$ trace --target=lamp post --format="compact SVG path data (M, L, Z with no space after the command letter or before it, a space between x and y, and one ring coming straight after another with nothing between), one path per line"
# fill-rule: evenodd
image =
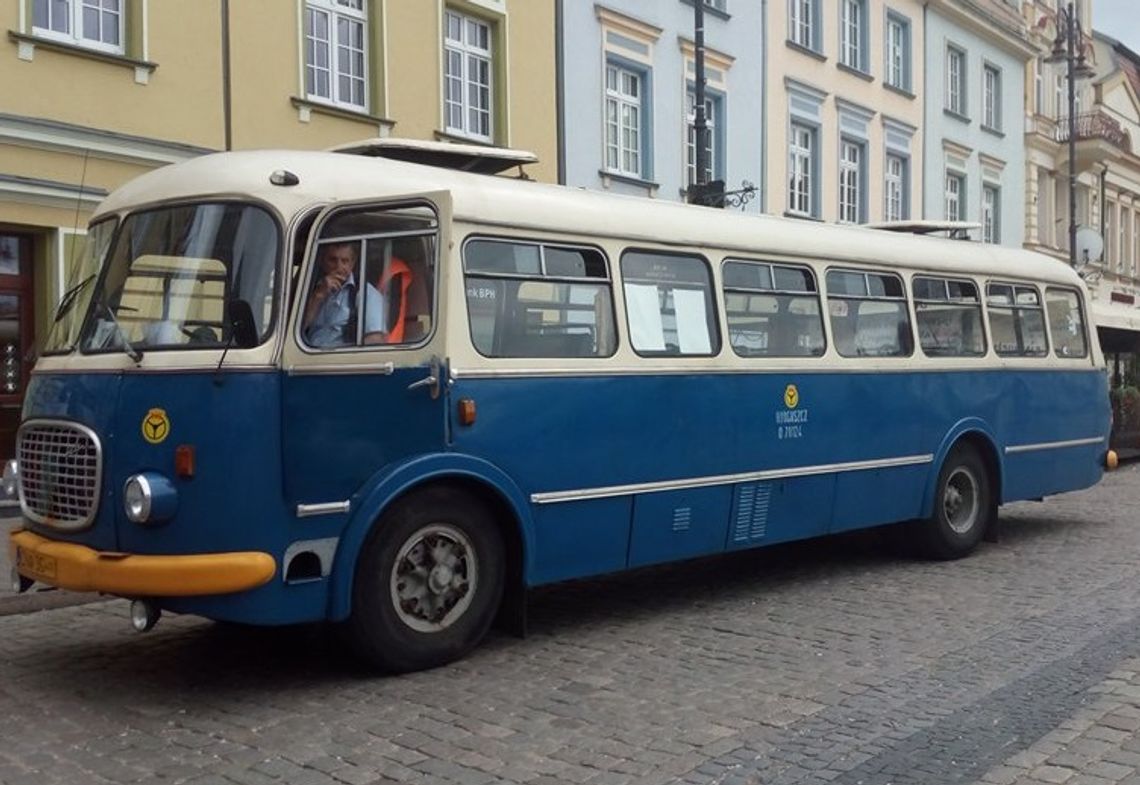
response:
M1074 3L1070 0L1065 8L1058 8L1057 32L1052 51L1044 61L1051 64L1067 63L1067 89L1069 177L1068 192L1069 208L1068 247L1070 264L1074 269L1077 265L1076 252L1076 234L1077 230L1076 213L1076 162L1075 157L1077 128L1075 84L1077 79L1091 77L1095 72L1085 59L1082 27L1075 11Z

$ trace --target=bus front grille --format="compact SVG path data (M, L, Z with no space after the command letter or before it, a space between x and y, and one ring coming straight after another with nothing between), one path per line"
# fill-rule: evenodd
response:
M49 420L29 420L20 427L17 440L17 457L19 469L19 497L24 516L35 522L63 530L78 530L89 526L94 519L100 493L102 466L102 453L99 439L92 430L72 422Z

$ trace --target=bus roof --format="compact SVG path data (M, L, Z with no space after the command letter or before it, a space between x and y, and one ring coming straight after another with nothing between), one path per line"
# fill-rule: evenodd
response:
M517 230L565 232L588 237L616 237L630 242L719 249L756 256L766 254L846 262L878 263L940 271L1010 276L1079 285L1079 276L1062 261L1023 249L908 235L889 235L881 230L691 206L675 202L599 192L497 176L480 175L398 161L340 153L287 150L266 150L211 154L151 171L117 189L100 205L93 219L139 206L195 198L256 198L271 204L287 219L316 205L444 191L449 192L455 219L507 227ZM270 174L281 169L296 175L300 183L290 186L270 184Z

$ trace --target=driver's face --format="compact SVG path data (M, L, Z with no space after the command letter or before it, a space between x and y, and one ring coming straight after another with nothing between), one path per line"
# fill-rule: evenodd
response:
M334 245L326 248L321 261L322 269L325 275L331 275L343 281L352 273L355 262L355 251L351 245Z

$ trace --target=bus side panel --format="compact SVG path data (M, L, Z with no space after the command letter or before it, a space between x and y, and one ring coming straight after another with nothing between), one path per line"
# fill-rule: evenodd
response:
M630 541L628 566L635 567L721 552L724 548L729 510L733 500L732 488L726 486L709 487L638 495L634 501L633 523Z
M1047 450L1010 454L1005 456L1007 478L1003 500L1034 499L1067 491L1093 486L1103 474L1103 460L1106 449L1105 444L1054 450Z
M888 469L871 469L864 471L840 473L835 480L835 511L832 517L831 532L836 533L918 518L922 515L922 498L926 489L926 478L930 471L930 464L918 466L900 466Z
M626 568L629 548L630 524L633 502L630 496L541 505L534 508L535 536L535 552L528 583L534 585L619 571Z
M761 546L825 534L830 524L835 490L835 475L829 474L765 482L741 483L734 488L734 502L729 523L727 549L738 549Z

